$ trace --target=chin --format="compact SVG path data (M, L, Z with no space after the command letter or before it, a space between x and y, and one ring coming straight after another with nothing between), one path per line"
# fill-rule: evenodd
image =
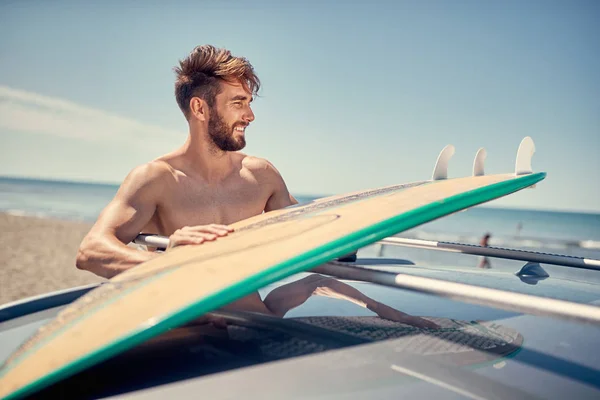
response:
M246 145L246 142L244 137L243 136L239 138L236 138L235 143L238 150L239 150L243 149Z

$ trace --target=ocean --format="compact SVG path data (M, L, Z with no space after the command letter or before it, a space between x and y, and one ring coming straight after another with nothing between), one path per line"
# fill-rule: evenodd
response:
M429 223L397 235L402 237L474 244L478 244L482 236L488 232L491 236L488 245L600 259L600 214L513 209L505 209L486 206L478 206ZM119 185L27 179L0 177L0 211L14 215L23 215L93 222L118 190ZM432 263L444 263L450 259L448 253L431 255L439 252L403 248L402 254L410 253L412 257L424 259ZM301 203L313 200L313 196L294 194ZM399 249L395 249L388 254L397 256Z

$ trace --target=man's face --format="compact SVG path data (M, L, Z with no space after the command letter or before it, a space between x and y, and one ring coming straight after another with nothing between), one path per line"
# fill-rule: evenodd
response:
M208 132L209 136L217 148L223 151L237 151L242 149L246 146L245 135L245 129L254 119L254 115L251 109L252 96L240 83L233 83L221 82L221 91L216 97L214 107L211 108L208 126Z

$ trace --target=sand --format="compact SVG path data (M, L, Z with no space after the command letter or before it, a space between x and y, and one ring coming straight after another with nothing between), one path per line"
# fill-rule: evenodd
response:
M0 213L0 305L23 298L62 289L104 281L104 279L86 271L81 271L75 267L75 259L80 242L91 227L89 223L11 215L4 213Z

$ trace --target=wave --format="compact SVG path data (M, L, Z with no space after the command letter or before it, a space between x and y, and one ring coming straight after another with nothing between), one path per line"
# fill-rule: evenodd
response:
M580 242L580 247L593 250L600 250L600 241L589 240L585 240Z
M21 217L33 217L45 219L57 219L75 221L86 221L86 219L81 217L81 215L77 213L66 212L60 211L38 211L15 209L0 209L0 213L4 213L12 216Z

